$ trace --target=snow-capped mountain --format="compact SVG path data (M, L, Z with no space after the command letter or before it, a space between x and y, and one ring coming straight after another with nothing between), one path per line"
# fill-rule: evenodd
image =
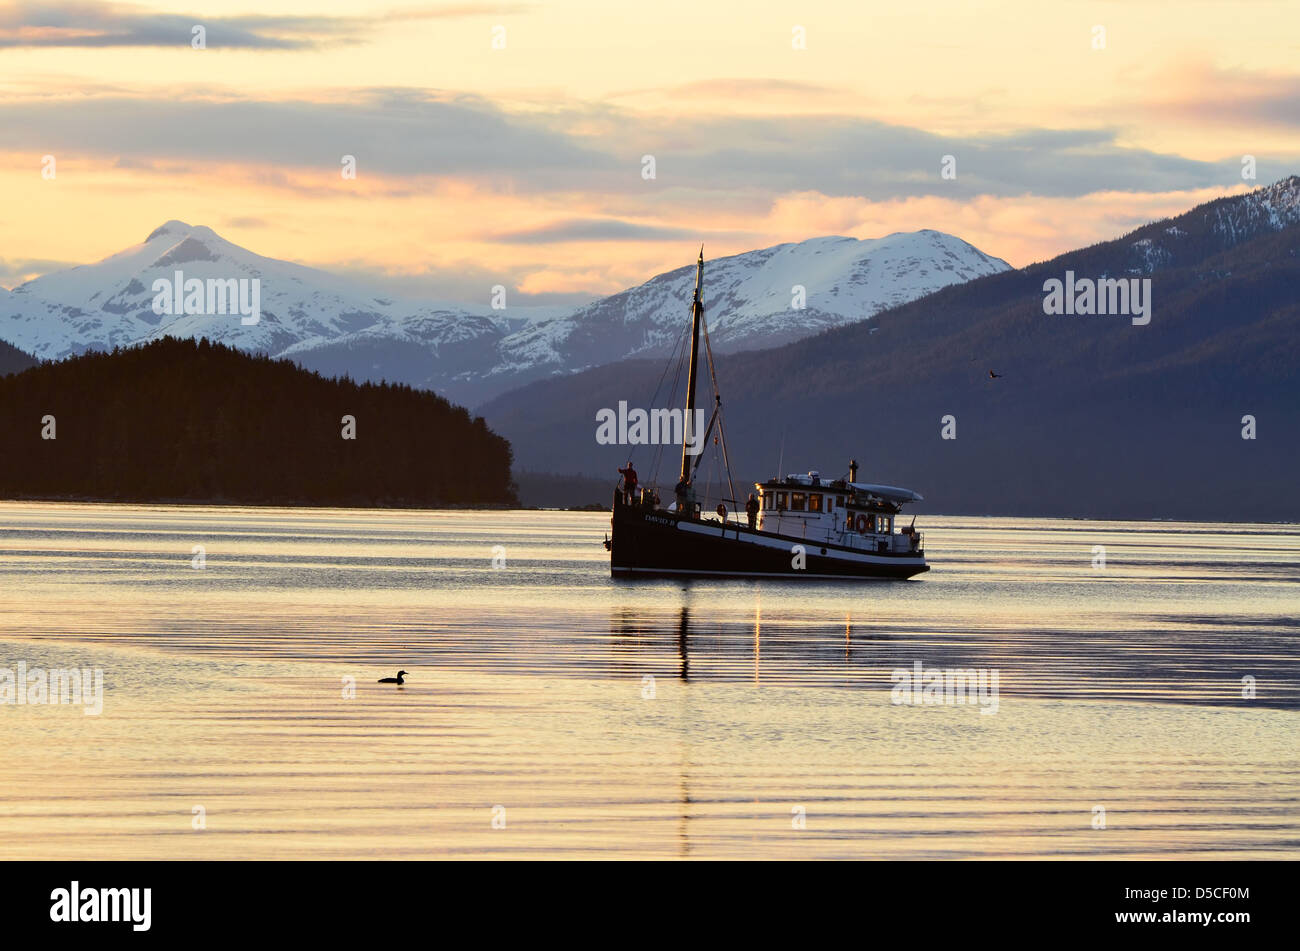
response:
M725 352L766 347L872 317L880 311L916 299L942 287L1009 269L1009 265L948 234L927 230L866 240L843 237L822 237L705 262L704 300L710 339L715 351ZM697 272L693 263L656 277L638 287L605 298L562 318L537 322L503 340L500 372L541 366L574 369L632 356L657 356L668 352L683 334ZM611 359L611 347L623 352Z
M400 301L371 295L350 281L319 270L257 255L225 240L209 228L171 220L153 231L143 242L99 262L48 274L19 286L0 301L0 337L39 357L55 359L92 349L108 349L163 337L207 337L250 351L279 355L296 345L366 333L434 345L448 339L483 334L497 338L520 328L530 316L554 316L557 308L517 308L509 314L463 305ZM261 311L256 324L245 324L238 315L156 314L154 283L159 278L173 281L178 270L186 281L258 279Z
M1150 274L1161 268L1180 265L1203 254L1207 248L1226 250L1266 233L1277 232L1300 222L1300 176L1292 176L1244 194L1219 199L1197 207L1175 218L1146 225L1129 235L1130 258L1127 271L1133 274Z
M944 289L864 321L780 347L731 354L717 360L718 383L725 393L729 465L738 482L770 475L782 452L787 469L842 466L852 454L883 483L915 486L943 512L1202 519L1207 500L1230 500L1233 519L1300 519L1300 496L1294 490L1300 461L1300 305L1300 177L1277 185L1208 203L1115 238L1018 269ZM643 400L660 389L661 363L627 360L528 385L478 407L491 429L511 441L517 470L602 477L604 486L634 450L593 440L590 419L622 400ZM1048 316L1044 312L1044 282L1071 274L1083 277L1149 275L1150 325L1135 327L1129 318ZM946 443L934 434L935 421L966 406L981 435ZM601 497L582 478L554 479L550 504L580 505ZM1268 418L1279 437L1253 443L1241 426ZM653 452L635 456L644 484L655 482ZM659 470L660 490L677 479L671 455ZM862 408L862 412L828 412L828 407Z
M693 263L573 312L557 307L512 307L502 310L458 303L430 303L375 296L352 281L318 270L257 255L221 238L209 228L169 220L139 244L94 264L52 273L23 284L0 299L0 338L38 357L55 359L93 349L109 349L167 336L206 337L251 351L290 358L311 369L363 379L398 381L438 390L456 401L474 404L524 383L630 357L667 355L683 331L694 279ZM1009 269L1007 264L950 235L924 230L869 240L829 236L706 261L706 310L713 348L721 352L770 346L864 319L948 285ZM239 315L155 314L155 280L173 280L179 270L186 280L259 280L260 320L244 324Z
M1224 199L1207 206L1205 218L1217 232L1228 237L1231 243L1247 240L1265 230L1278 231L1300 221L1300 176L1293 175L1270 185L1259 188L1237 199Z

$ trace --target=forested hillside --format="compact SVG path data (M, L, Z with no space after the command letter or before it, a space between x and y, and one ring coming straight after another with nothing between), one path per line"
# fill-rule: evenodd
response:
M276 504L436 506L516 504L509 444L468 412L431 393L402 385L358 384L346 379L327 379L282 360L251 356L223 345L167 338L136 348L92 353L0 378L0 495L7 498L86 498L129 501L205 501ZM355 438L345 438L345 417L353 418Z
M34 366L37 362L33 357L4 341L0 341L0 376L16 372Z

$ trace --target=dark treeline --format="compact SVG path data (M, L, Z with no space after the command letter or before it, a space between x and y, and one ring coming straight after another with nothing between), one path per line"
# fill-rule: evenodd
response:
M603 478L580 475L536 472L522 470L516 472L515 478L521 503L527 507L555 508L586 507L598 505L607 510L610 506L614 488L619 479L618 473Z
M0 376L21 371L35 365L39 361L5 341L0 340Z
M206 501L263 504L449 506L516 505L509 443L464 410L433 394L403 385L358 384L348 379L327 379L284 361L249 355L223 345L167 338L141 347L88 354L0 378L0 494L9 498L85 498L126 501ZM343 439L343 416L355 417L355 439Z

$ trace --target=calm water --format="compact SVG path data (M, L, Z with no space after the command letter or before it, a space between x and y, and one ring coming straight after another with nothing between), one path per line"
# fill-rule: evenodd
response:
M0 503L0 668L103 668L104 713L87 717L76 706L0 705L7 767L0 776L0 857L968 857L1294 857L1300 844L1300 527L921 517L933 571L909 583L611 582L602 542L609 518L600 514L391 512ZM892 704L892 671L922 666L997 672L997 712L969 704ZM373 683L401 667L411 673L404 689ZM193 568L194 546L203 546L206 567Z

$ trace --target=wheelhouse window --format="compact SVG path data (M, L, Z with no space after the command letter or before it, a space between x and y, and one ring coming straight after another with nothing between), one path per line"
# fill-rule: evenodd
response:
M809 495L808 511L818 513L822 512L822 494L814 493Z
M784 511L787 507L787 493L779 490L776 494L776 511Z
M791 511L805 511L806 501L807 497L806 493L798 492L791 492Z
M769 511L772 509L773 505L772 493L769 491L763 491L761 495L761 500L762 508Z

